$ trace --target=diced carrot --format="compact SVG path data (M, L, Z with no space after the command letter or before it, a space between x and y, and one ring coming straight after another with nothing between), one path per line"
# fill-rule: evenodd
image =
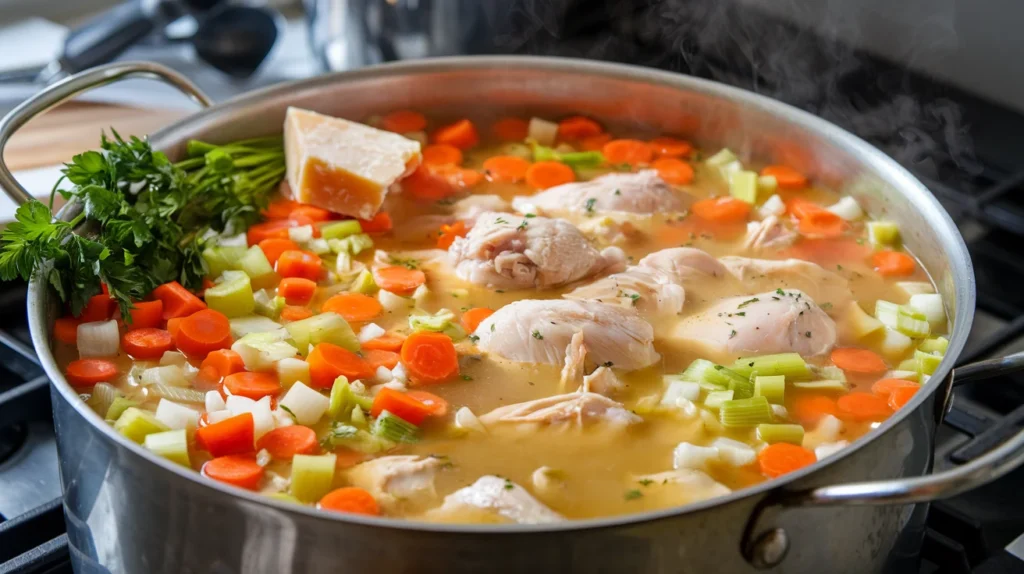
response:
M296 201L285 199L280 199L269 203L267 207L262 213L263 217L268 220L287 219L293 210L302 205Z
M393 333L386 333L386 334L366 342L362 344L362 349L367 350L383 350L396 352L400 350L403 343L404 343L405 337L401 335Z
M649 164L653 158L654 152L653 147L646 142L632 139L619 139L608 142L602 149L606 161L610 164L627 164L633 166L641 164Z
M653 139L649 142L653 149L655 154L661 157L680 158L685 157L689 157L693 151L693 147L691 143L687 141L667 136L661 136Z
M400 357L398 353L391 351L372 349L363 349L362 354L365 361L375 370L382 366L390 370L395 368L399 362Z
M308 318L314 315L313 311L307 307L301 306L288 305L283 308L280 314L281 319L285 321L297 321Z
M376 298L360 293L350 293L346 292L335 295L325 301L321 307L321 312L335 312L349 322L365 322L373 319L382 313L383 309L381 304Z
M287 305L305 305L311 301L317 290L317 285L315 281L301 277L287 277L282 279L278 286L278 295L285 298Z
M651 163L651 167L654 168L662 179L669 183L679 185L683 185L691 183L694 178L694 171L692 166L684 161L673 157L662 157L655 160Z
M607 133L603 133L583 138L579 143L580 148L585 151L599 151L603 149L604 145L612 140L612 135Z
M869 393L859 392L852 392L838 398L836 402L839 417L847 419L862 421L882 421L892 413L885 398Z
M152 295L161 301L163 306L162 318L167 321L173 318L186 317L207 308L206 304L176 281L161 285L152 291Z
M401 181L402 190L416 199L434 201L444 199L456 193L457 188L444 177L433 173L426 166L420 165L409 175Z
M495 137L502 141L511 142L525 140L528 134L528 122L520 118L510 117L500 119L493 124L491 130Z
M292 250L284 251L279 257L275 269L278 274L285 278L292 277L304 278L313 281L319 280L324 271L321 258L316 254L308 251Z
M416 384L434 384L443 382L459 374L458 355L452 341L448 336L441 333L427 332L416 332L409 336L403 344L401 351L401 359L411 381Z
M313 454L317 449L318 444L316 432L308 427L300 425L291 425L273 429L259 438L256 444L257 449L265 449L274 459L283 460L291 460L296 454Z
M433 144L425 147L422 151L422 160L423 164L431 166L452 165L461 165L463 161L463 155L460 149L452 145L446 144Z
M216 390L223 394L223 389L221 385L222 377L213 366L201 366L192 382L193 389L204 391Z
M872 255L872 263L876 272L885 277L902 277L912 275L916 268L916 263L913 258L903 252L889 251L878 251Z
M187 355L204 358L212 351L229 348L232 342L230 325L227 317L221 313L210 309L204 309L183 318L174 337L176 347Z
M847 226L844 220L837 215L829 211L823 209L808 214L798 220L798 230L803 236L814 237L830 238L841 236Z
M299 226L331 220L331 212L322 208L310 205L299 205L289 214L288 219L294 221Z
M203 465L201 473L214 480L250 490L257 490L264 475L264 469L256 461L255 456L248 454L235 454L214 458Z
M700 200L692 204L691 209L694 214L701 219L721 223L736 223L746 221L750 211L750 204L738 199L728 196L723 197Z
M430 168L436 175L444 178L453 188L458 190L471 188L483 181L484 177L482 173L472 169L462 168L450 164L448 165L430 166Z
M789 410L794 419L802 423L808 424L812 424L818 421L823 415L836 415L838 411L836 401L829 397L820 395L801 395L794 400Z
M432 143L444 144L448 144L463 150L469 149L478 143L479 139L475 125L469 119L463 119L451 124L438 128L433 134L431 139Z
M454 242L457 237L465 237L468 231L463 221L459 220L452 224L448 225L442 225L440 229L437 244L438 248L447 250Z
M602 133L603 129L600 124L589 118L582 116L571 116L560 121L558 125L558 135L559 139L567 141L574 141L598 135Z
M412 110L399 110L386 114L381 119L381 128L385 130L403 134L413 132L421 131L425 129L427 125L427 119L423 114Z
M817 459L813 452L795 444L780 442L766 446L758 454L758 459L761 472L766 476L773 478L795 471L815 463Z
M363 232L369 234L374 234L385 233L391 230L393 226L392 220L389 214L385 212L378 212L374 217L368 220L358 219Z
M270 264L275 265L281 254L290 250L300 250L300 246L291 240L286 238L270 238L260 241L258 244Z
M883 358L877 354L867 349L847 348L835 348L831 354L831 359L836 366L845 371L859 373L874 374L883 372L888 368Z
M253 452L254 448L254 421L252 413L246 412L215 423L201 427L196 430L195 437L197 447L208 452L215 457Z
M375 280L377 284L381 289L394 293L402 295L410 293L426 282L426 276L422 271L398 266L390 266L388 267L378 268L374 273Z
M81 323L104 321L110 319L113 308L115 304L114 300L108 295L101 293L90 298L78 317Z
M380 514L379 506L371 493L361 488L355 487L343 487L332 491L325 495L319 502L319 509L344 513L376 516Z
M808 182L807 178L801 173L793 168L783 165L770 165L762 169L760 173L763 176L774 176L779 187L783 189L797 190L805 188Z
M69 363L65 370L66 377L71 385L77 387L89 387L101 382L106 382L110 381L118 375L119 371L115 363L111 361L103 359L88 358L75 360Z
M133 307L130 311L131 323L126 325L128 329L153 328L160 326L163 319L163 303L160 299L153 301L142 301L133 303Z
M476 308L472 308L464 312L460 321L467 333L471 333L475 332L480 323L494 313L494 310L483 307L478 307Z
M902 379L888 378L886 379L881 379L872 384L871 390L874 394L885 397L889 397L896 388L907 387L917 388L921 386L917 382Z
M328 343L318 343L307 357L310 372L311 384L314 388L330 388L338 376L345 376L351 380L367 378L373 375L374 371L364 359L353 353L339 346Z
M251 372L243 371L227 375L223 381L224 387L232 394L246 397L256 400L269 396L277 395L282 389L276 373L270 372Z
M58 318L55 322L54 327L54 337L59 341L66 344L74 345L77 341L77 328L81 321L71 316Z
M486 177L491 181L511 183L517 183L523 181L530 166L530 162L520 157L516 156L507 155L505 156L493 156L484 161L482 166Z
M908 387L910 386L901 386L894 389L888 398L887 405L894 411L898 410L908 403L920 388L920 386Z
M387 387L382 387L374 398L370 413L372 417L377 417L385 410L415 425L420 425L425 418L431 414L432 408L403 392Z
M298 226L297 222L291 219L281 219L268 221L250 226L246 232L247 238L247 242L249 246L257 245L264 240L274 238L287 239L289 236L288 229Z
M200 369L211 369L216 376L217 382L222 378L245 370L243 359L238 353L230 349L219 349L209 353L201 364Z
M438 395L421 390L416 389L405 392L407 396L417 400L427 406L430 410L430 416L442 417L446 415L449 409L448 402Z
M786 213L787 213L799 219L806 217L807 215L825 210L823 207L813 202L802 197L795 197L785 201Z
M525 177L526 183L532 187L539 189L544 189L576 181L576 175L572 168L565 164L555 161L540 161L532 164L526 172Z
M180 329L180 325L183 318L179 317L175 318L167 319L166 329L172 336L176 338L178 333Z
M121 345L124 350L135 359L157 359L172 348L174 343L172 336L168 331L155 328L141 328L127 331L122 337Z

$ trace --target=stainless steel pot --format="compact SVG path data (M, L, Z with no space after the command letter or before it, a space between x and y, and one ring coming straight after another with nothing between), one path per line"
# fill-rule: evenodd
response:
M1022 368L1024 354L952 369L966 339L976 303L974 278L967 250L955 226L928 190L901 167L863 141L811 115L757 95L699 79L626 66L559 59L484 57L418 61L337 74L262 90L204 110L153 135L153 145L179 158L189 137L223 141L278 132L289 104L354 118L406 107L463 115L477 110L553 116L573 112L728 146L745 156L786 162L857 197L870 213L899 221L907 242L932 274L954 320L948 353L933 377L907 407L839 454L786 477L690 506L634 515L539 526L451 526L330 514L278 502L208 480L153 455L120 436L83 403L64 378L52 355L50 329L59 307L44 281L30 283L28 311L34 345L50 378L72 559L78 572L327 572L370 569L386 572L612 571L741 572L767 568L777 572L838 572L903 571L917 558L922 538L923 503L974 488L1024 463L1024 431L975 461L953 470L930 474L934 429L945 411L952 385ZM0 120L0 152L10 135L30 117L86 89L129 76L155 77L175 85L205 106L208 100L183 77L154 64L128 63L96 68L53 86ZM28 196L0 161L0 184L18 201Z

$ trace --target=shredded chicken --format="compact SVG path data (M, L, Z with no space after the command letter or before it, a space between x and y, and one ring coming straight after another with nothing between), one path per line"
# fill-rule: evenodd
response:
M386 510L405 502L416 504L425 504L437 498L434 483L436 472L446 464L445 459L438 457L423 457L412 455L394 455L377 458L357 465L346 471L346 476L352 485L368 490Z
M442 506L428 513L427 518L437 521L445 521L450 517L456 518L465 513L467 507L495 514L508 521L525 524L543 524L565 521L564 517L550 509L531 495L527 490L510 480L490 475L481 477L471 485L458 490L446 497Z
M577 392L547 397L497 408L479 418L487 425L501 423L569 423L584 424L589 422L604 421L620 424L632 424L642 422L641 418L627 410L621 404L595 392Z

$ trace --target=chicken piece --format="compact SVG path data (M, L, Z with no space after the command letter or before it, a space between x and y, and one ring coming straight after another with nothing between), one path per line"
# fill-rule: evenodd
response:
M470 195L458 201L454 204L454 215L455 219L464 221L467 227L471 228L479 217L486 213L495 213L499 212L508 213L512 211L512 207L510 203L498 195L482 194L480 195Z
M673 339L699 349L703 356L726 359L740 355L752 355L796 352L803 356L817 356L830 352L836 341L836 326L833 320L802 292L795 290L781 292L769 292L725 299L698 314L685 319L676 326Z
M786 228L783 222L776 215L769 215L759 222L753 221L748 223L747 234L743 247L755 253L763 249L775 249L789 246L798 238L798 234L794 231Z
M585 362L587 351L583 343L583 332L579 331L573 335L567 348L565 362L560 377L560 382L562 389L567 390L576 388L582 385L585 372Z
M428 240L435 241L442 225L451 225L461 220L467 229L471 229L480 215L489 212L512 212L511 204L498 195L470 195L452 204L452 212L424 215L420 214L418 204L412 203L385 204L385 209L396 218L396 223L392 232L399 241L408 242Z
M599 253L576 228L566 221L539 217L530 218L489 212L480 216L476 224L465 237L456 239L449 250L449 256L460 278L475 284L504 289L554 288L604 271L615 272L624 268L625 255L619 248L609 247Z
M686 247L664 249L650 254L639 260L639 266L660 271L667 274L674 282L689 288L691 283L698 283L726 276L729 272L722 263L709 254L699 249Z
M720 259L721 264L738 280L744 289L743 294L760 292L779 288L800 290L809 298L831 310L842 309L853 297L847 280L841 276L825 269L815 263L796 259L776 260L757 259L733 256L727 256Z
M643 500L648 507L659 508L688 504L728 494L732 491L704 472L699 470L681 468L676 470L632 477L632 483L644 485L639 488L644 496Z
M534 211L541 214L571 213L588 215L610 212L621 212L647 215L657 213L683 212L688 209L694 200L692 196L669 185L653 170L646 170L635 173L613 173L604 175L589 181L570 183L552 187L538 194L513 200L513 206L524 212Z
M436 498L434 481L437 470L448 464L442 457L422 457L414 455L394 455L381 457L357 465L346 471L346 476L351 484L369 491L385 509L397 507L400 503L410 503L416 505L424 505Z
M609 396L623 389L624 385L609 367L600 366L592 373L583 377L582 392L594 392L605 396Z
M591 392L574 392L500 407L480 417L481 421L488 425L500 423L538 423L551 424L569 422L574 422L581 425L590 422L603 421L619 424L632 424L642 422L641 418L627 410L619 403L599 394Z
M490 475L484 475L471 485L458 490L446 497L442 506L427 513L427 520L447 522L463 522L467 518L479 518L481 509L486 514L496 515L504 520L522 524L544 524L565 521L564 517L550 509L531 495L527 490L510 480Z
M482 322L474 333L478 338L477 345L480 350L517 362L544 363L554 365L564 365L568 347L574 334L583 332L588 355L595 364L612 366L623 371L637 370L657 362L660 358L653 345L653 328L632 310L613 305L588 301L562 300L520 300L503 307Z

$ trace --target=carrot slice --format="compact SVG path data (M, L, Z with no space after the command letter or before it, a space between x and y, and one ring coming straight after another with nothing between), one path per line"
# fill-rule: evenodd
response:
M834 213L821 209L821 210L808 213L799 219L798 228L801 234L810 237L831 238L841 236L846 227L844 220Z
M458 237L465 237L468 232L464 222L460 220L450 225L442 225L440 229L437 244L438 248L447 250Z
M308 318L314 315L313 311L307 307L288 305L283 308L280 314L281 319L287 321L297 321Z
M916 268L916 264L913 258L903 252L889 251L880 251L873 254L872 259L872 263L876 272L885 277L900 277L912 275Z
M701 200L692 204L691 209L694 214L700 218L709 221L721 223L736 223L746 221L750 211L750 205L744 201L731 197L720 197Z
M444 178L452 188L458 190L471 188L484 180L484 176L482 173L472 169L461 168L454 165L448 164L446 165L432 166L428 167L434 172L436 176Z
M858 373L872 374L884 372L888 368L883 358L877 354L867 349L845 348L835 348L831 354L831 359L836 366L843 370Z
M492 315L495 311L491 309L483 307L479 307L470 309L464 312L460 320L467 333L471 333L475 332L480 323L487 318Z
M90 298L86 305L81 311L77 319L84 323L88 322L105 321L110 319L115 302L109 295L101 293Z
M380 509L372 494L362 488L354 487L343 487L332 491L325 495L319 502L319 509L345 513L369 515L375 516L380 514Z
M254 421L252 413L247 412L229 418L222 421L197 428L195 438L197 447L208 452L215 457L252 452L254 448Z
M92 386L101 382L106 382L111 380L118 375L119 371L115 363L111 361L103 359L79 359L69 363L65 370L66 376L71 385L77 387L83 387Z
M382 366L390 370L396 367L400 358L398 353L391 351L371 349L364 349L362 353L364 360L375 370Z
M409 175L401 181L402 190L416 199L434 201L444 199L456 193L457 188L444 177L438 175L429 170L426 166L420 165Z
M642 141L631 139L620 139L610 141L602 148L602 152L606 160L609 164L627 164L633 166L650 163L653 157L654 153L653 147L649 144Z
M335 312L349 322L364 322L372 320L383 312L383 307L377 299L361 293L339 293L326 300L321 307L321 312Z
M152 291L152 295L161 301L163 306L162 318L166 320L189 316L199 311L206 309L206 305L203 301L183 287L179 282L175 281L161 285Z
M415 425L420 425L425 418L431 414L432 408L403 392L387 387L383 387L374 398L370 413L372 417L377 417L385 410Z
M276 264L281 254L290 250L299 250L300 246L291 240L286 238L268 238L257 243L269 262L272 266Z
M300 425L290 425L292 426L279 427L266 433L257 440L256 449L265 449L273 458L281 460L290 460L297 454L311 454L317 450L318 443L315 431L308 427Z
M203 465L201 473L209 478L245 489L253 490L257 489L264 475L264 468L259 465L253 455L234 454L215 458Z
M398 294L406 294L410 293L425 283L426 279L425 275L422 271L398 266L390 266L377 269L374 273L376 283L381 289Z
M250 226L246 232L247 242L250 247L258 244L266 239L275 238L287 239L289 236L288 230L293 227L299 226L297 222L291 219L281 219L268 221Z
M761 450L758 454L758 460L761 472L770 478L774 478L813 464L817 459L813 452L798 445L780 442L769 445Z
M261 215L267 220L287 219L293 210L302 205L298 202L286 199L281 199L269 203L266 209L262 211Z
M323 273L322 261L320 257L314 253L305 251L295 250L289 250L284 252L279 257L275 269L280 276L285 277L296 277L308 279L312 281L317 281Z
M461 150L453 145L445 144L433 144L425 147L422 151L422 162L426 165L461 165L463 161L463 155Z
M438 128L433 134L431 139L433 143L451 145L462 150L468 149L476 145L479 141L479 139L475 125L468 119L463 119L451 124Z
M230 325L227 317L221 313L210 309L204 309L182 319L174 338L176 347L187 355L205 358L210 352L220 349L230 348L232 342Z
M77 343L77 328L81 321L73 317L63 317L56 320L54 326L54 337L60 342L73 345Z
M669 183L679 185L684 185L693 181L694 177L694 171L691 165L684 161L673 157L662 157L655 160L651 163L651 167L654 168L662 179Z
M243 371L226 376L223 382L226 389L232 394L247 397L257 401L266 396L276 395L282 391L277 375L272 372L251 372Z
M563 140L569 141L573 141L602 134L603 130L600 124L589 118L582 116L571 116L560 121L558 125L558 137Z
M486 177L491 181L497 182L516 183L523 181L530 166L530 162L520 157L507 155L508 156L494 156L485 160L482 166Z
M401 359L412 382L418 384L434 384L443 382L459 374L458 356L451 339L442 333L424 332L417 332L409 336L403 344L401 351Z
M885 398L869 393L859 392L853 392L838 398L836 402L839 417L859 421L882 421L892 413Z
M517 141L522 141L528 136L528 122L520 118L510 117L500 119L493 124L491 130L495 137L500 140L508 142Z
M829 397L818 395L803 395L796 398L791 405L790 412L795 420L808 424L814 423L822 417L826 415L836 415L838 411L836 401Z
M567 183L575 182L576 178L575 172L568 165L555 161L540 161L532 164L526 172L525 177L526 183L532 187L539 189L545 189Z
M405 133L421 131L425 129L427 125L427 118L421 113L410 110L398 110L387 114L382 117L380 125L382 129L398 133Z
M918 383L912 381L901 379L888 378L879 380L872 384L871 390L874 394L885 397L889 397L896 389L905 387L916 388L921 387Z
M801 173L793 168L783 165L770 165L762 169L760 173L763 176L774 176L779 187L783 189L797 190L805 188L808 182L807 178Z
M358 451L346 448L338 448L333 450L336 458L335 467L341 469L350 468L368 459L371 455Z
M404 343L405 337L401 335L393 333L387 333L380 337L366 342L361 345L364 350L383 350L396 352L400 350L403 343Z
M331 212L322 208L310 205L300 205L289 214L288 219L294 221L299 226L331 220Z
M306 305L312 299L316 292L317 286L316 282L302 277L286 277L278 284L278 295L284 297L287 305Z
M430 416L442 417L446 415L449 409L448 402L438 395L421 390L414 390L406 391L407 396L417 400L430 408Z
M222 378L245 370L243 359L237 352L229 349L221 349L210 352L201 363L200 369L212 369L208 372L213 372L218 382Z
M345 376L351 380L367 378L373 375L374 371L364 359L353 353L339 346L328 343L321 343L316 345L307 357L310 372L311 384L314 388L330 388L338 376Z
M672 158L689 157L693 151L693 147L691 143L687 141L667 136L663 136L652 139L649 143L652 147L655 154L661 157L668 157Z
M179 317L177 318L172 318L167 320L166 329L175 339L180 329L180 324L183 318Z
M155 328L141 328L127 331L122 337L121 345L124 350L135 359L157 359L172 348L174 343L172 336L168 331Z
M613 139L611 134L605 133L595 135L584 138L578 144L581 149L585 151L599 151L603 149L604 145L611 141Z
M887 403L890 408L894 411L898 410L908 403L920 388L919 384L918 386L902 386L895 388L889 396Z
M163 302L159 300L151 301L134 302L133 307L129 312L131 319L131 323L126 325L128 329L152 328L160 326L163 318Z
M389 214L385 212L378 212L373 218L366 220L360 219L359 221L361 228L364 233L373 234L385 233L391 230L393 226L392 220Z

